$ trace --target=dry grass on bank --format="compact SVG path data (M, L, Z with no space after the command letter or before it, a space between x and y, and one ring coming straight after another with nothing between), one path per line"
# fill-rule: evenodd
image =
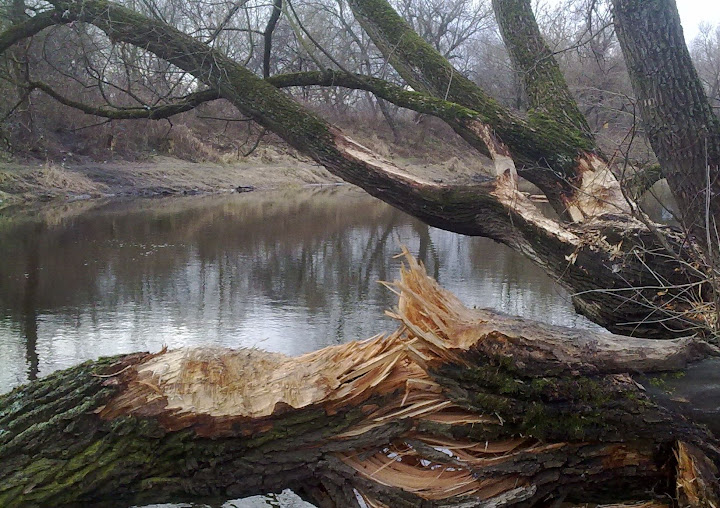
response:
M81 173L51 162L47 162L39 166L29 166L14 164L0 164L0 198L5 201L18 200L26 200L36 198L50 198L62 195L99 195L106 191L107 186L101 182L94 181Z
M146 196L231 192L239 187L249 187L261 189L298 186L310 184L332 184L340 182L323 168L289 158L271 147L266 147L252 162L223 164L214 162L194 163L168 156L155 156L139 162L119 161L88 162L63 165L52 163L37 165L0 163L0 207L31 201L56 199L71 200L101 197Z
M0 163L0 205L40 199L138 195L191 194L231 191L239 186L265 188L293 185L335 183L339 180L272 134L262 136L261 143L248 155L260 135L258 127L245 122L237 123L203 119L231 115L224 101L216 101L195 111L174 117L173 122L136 120L107 123L90 129L58 127L88 124L88 117L66 108L54 108L37 129L36 139L25 139L16 157L19 163ZM441 181L472 179L488 162L441 122L434 118L405 116L398 117L397 138L385 120L368 112L340 114L332 111L317 111L359 142L418 176Z

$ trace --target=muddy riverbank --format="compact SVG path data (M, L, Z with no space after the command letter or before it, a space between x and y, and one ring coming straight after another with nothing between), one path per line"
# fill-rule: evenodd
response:
M343 181L309 160L268 145L249 157L224 163L210 162L192 162L168 156L154 155L138 161L111 160L95 162L91 160L0 162L0 207L40 201L63 200L70 201L111 197L148 197L168 195L195 195L289 188L317 184L337 184ZM482 161L461 159L453 156L443 157L393 159L395 163L416 175L440 181L467 181L483 171Z
M46 200L73 200L108 197L146 197L166 195L205 194L276 188L312 184L331 184L341 182L323 168L304 161L266 158L244 162L225 164L207 162L195 163L164 156L155 156L139 162L115 161L60 163L55 162L35 163L0 163L0 206Z

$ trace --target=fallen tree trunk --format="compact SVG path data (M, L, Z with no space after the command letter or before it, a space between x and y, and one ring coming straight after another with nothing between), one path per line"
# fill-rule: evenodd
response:
M717 348L693 339L656 341L554 327L464 307L455 297L439 288L409 256L410 267L395 285L401 297L395 314L401 325L393 334L325 349L296 358L261 351L206 348L142 353L103 359L59 372L0 397L0 505L4 507L109 505L252 495L291 488L318 506L384 506L487 506L530 505L557 500L610 503L673 498L682 505L717 506L720 490L717 480L720 444L709 431L654 403L630 374L681 369L689 363L718 354Z

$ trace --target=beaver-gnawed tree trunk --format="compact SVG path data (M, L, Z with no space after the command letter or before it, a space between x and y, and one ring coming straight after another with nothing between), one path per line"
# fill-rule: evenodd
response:
M552 54L542 38L528 0L496 0L493 5L508 50L524 82L530 104L527 116L523 117L506 109L456 69L437 51L415 33L386 0L349 0L353 13L378 47L401 75L414 89L455 102L480 113L485 123L495 137L494 142L505 146L508 154L518 166L519 173L542 190L558 214L567 220L577 222L606 213L627 213L630 208L608 163L599 152L585 119L576 104Z
M612 502L670 496L680 504L718 506L718 442L707 430L654 403L631 376L636 373L678 369L717 351L704 343L688 339L660 342L549 327L465 308L433 284L414 263L399 285L401 329L388 337L327 349L295 359L258 352L205 349L130 355L86 364L51 376L0 398L0 506L43 506L105 504L120 498L137 503L206 496L232 497L292 488L319 506L357 506L361 497L369 506L496 506L559 501ZM712 329L712 289L697 262L697 245L708 254L708 246L675 230L634 218L606 159L599 152L540 36L527 0L495 0L496 10L514 61L525 73L532 108L526 118L505 110L457 72L405 25L384 0L349 0L354 11L381 50L416 92L343 74L349 84L443 118L472 145L495 158L494 174L469 186L421 180L368 150L282 94L275 86L310 79L325 80L329 74L275 77L265 81L221 53L165 24L104 0L55 1L55 11L38 14L0 34L0 51L56 23L88 22L102 29L110 39L136 45L189 72L209 88L166 107L115 111L69 101L42 83L27 83L76 108L99 116L162 118L220 96L340 177L435 226L465 234L491 237L530 257L573 291L577 310L616 331L668 338L697 328ZM516 187L516 171L540 186L562 218L547 220ZM625 51L657 51L630 41ZM639 23L637 19L616 14L617 23ZM539 52L543 66L525 57ZM652 18L653 9L636 11ZM688 100L704 100L694 92Z
M633 376L638 372L672 371L719 352L697 340L655 341L543 325L480 310L470 310L436 284L411 257L396 287L400 296L396 315L401 327L388 336L328 348L296 358L261 351L206 348L142 353L103 359L57 373L0 397L0 505L7 507L113 505L246 496L291 488L319 507L373 506L526 506L557 501L611 503L631 501L717 506L720 490L716 477L720 442L705 429L654 403Z

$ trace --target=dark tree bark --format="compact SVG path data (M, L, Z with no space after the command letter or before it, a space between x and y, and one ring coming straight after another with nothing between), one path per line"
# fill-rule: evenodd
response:
M685 42L676 5L672 0L612 0L615 24L649 140L660 163L663 175L667 180L679 204L684 225L704 247L709 263L716 269L719 257L718 225L716 221L720 218L720 180L718 170L720 166L720 120L714 113L693 64Z
M54 11L47 11L34 16L25 21L15 24L0 34L0 53L4 53L14 45L24 40L37 34L45 29L63 22L61 14Z
M272 13L269 19L263 34L264 39L263 58L263 76L267 79L270 75L270 63L272 51L272 40L273 34L282 13L282 0L274 0Z
M27 55L29 44L29 40L24 40L13 47L8 53L9 57L8 76L16 91L16 96L17 104L15 107L15 113L22 131L23 137L33 133L34 129L33 115L29 92L24 85L28 78L29 74L29 67ZM22 25L27 19L25 0L12 0L8 10L10 19L13 25Z
M559 501L608 503L675 499L684 505L711 506L720 492L715 464L720 460L718 442L707 430L654 403L631 375L638 372L671 371L719 352L698 340L652 341L548 326L467 308L428 277L411 257L396 287L400 294L396 315L401 327L389 336L328 348L297 358L259 351L209 348L141 353L91 362L52 375L0 397L0 504L5 507L116 505L244 496L292 488L321 507L359 507L356 492L369 506L523 506Z
M258 352L211 349L138 354L99 361L56 374L0 398L0 506L56 506L165 501L175 498L233 497L292 488L320 506L357 506L356 492L370 506L500 506L582 501L609 503L652 498L651 491L682 505L718 506L718 441L709 431L654 401L633 377L636 373L674 370L718 352L693 338L661 342L550 327L466 308L434 285L410 259L412 269L403 275L398 315L402 327L389 337L324 350L296 359ZM55 1L56 13L37 16L0 35L0 49L40 31L46 21L92 23L114 40L140 46L195 76L216 94L344 179L435 226L465 234L488 236L524 253L574 291L577 310L616 331L666 337L709 328L697 306L707 298L705 273L696 268L694 244L678 231L633 219L628 204L617 200L617 183L580 123L550 117L554 104L542 104L543 83L562 95L564 83L549 65L538 80L534 110L526 119L505 110L459 74L402 23L383 0L350 1L369 32L417 93L343 73L342 78L359 88L381 90L389 99L430 109L499 162L495 174L470 185L443 184L414 177L355 142L275 88L309 76L278 77L266 81L201 42L158 21L103 0ZM525 2L507 3L504 36L543 52ZM547 219L515 188L513 159L523 174L541 185L567 223ZM96 107L90 114L114 114ZM518 66L528 64L516 54Z

